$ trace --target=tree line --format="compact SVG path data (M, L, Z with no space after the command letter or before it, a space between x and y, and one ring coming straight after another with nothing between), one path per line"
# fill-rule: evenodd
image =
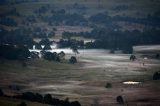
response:
M35 102L41 103L43 104L47 104L57 106L81 106L81 104L77 101L69 101L69 98L64 99L66 100L61 100L57 98L53 98L51 94L48 94L42 95L38 93L29 92L25 92L21 94L17 95L11 96L6 95L2 90L1 88L0 91L0 96L14 98L24 100ZM21 106L26 106L28 105L24 102L20 104L25 104ZM17 106L19 106L18 104Z
M132 51L132 47L136 45L147 45L156 44L160 44L160 30L156 29L145 30L142 32L141 32L137 30L129 31L125 31L117 30L110 28L106 28L107 27L103 28L95 28L90 32L79 32L81 33L64 32L63 35L64 38L70 38L74 36L81 36L85 38L94 38L95 40L96 41L89 42L84 45L85 48L99 48L115 50L122 50L126 53L131 53Z

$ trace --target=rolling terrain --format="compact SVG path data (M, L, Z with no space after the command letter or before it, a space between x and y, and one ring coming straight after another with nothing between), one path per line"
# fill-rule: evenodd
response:
M52 62L41 59L36 60L32 61L29 61L27 67L23 67L18 61L5 61L0 67L0 73L1 77L0 86L7 94L11 95L27 91L38 92L42 94L46 94L48 93L55 97L62 99L69 98L70 101L77 100L84 106L88 106L97 103L103 106L109 105L110 106L118 106L120 105L116 102L116 98L119 94L123 96L126 104L131 105L136 105L142 106L149 105L154 106L158 104L160 100L159 101L160 94L158 93L160 89L158 85L159 81L152 81L153 73L159 69L159 60L150 59L144 60L138 56L138 60L133 62L129 61L129 55L119 54L112 54L106 53L109 51L101 50L84 50L80 50L80 54L77 57L79 62L73 65L66 63L60 63ZM20 87L20 91L16 91L8 88L9 85L15 85ZM140 84L124 84L125 81L133 81L140 82ZM72 51L68 51L66 56L66 60L72 54L73 56ZM108 88L105 87L107 83L111 83L112 87ZM143 66L142 62L145 62L145 65Z
M124 105L129 106L160 106L160 81L153 80L154 73L160 71L160 60L158 56L160 52L159 39L159 33L160 25L159 21L160 9L160 0L78 0L2 0L0 7L0 45L2 42L2 49L11 56L9 49L4 50L3 46L7 46L16 49L12 51L16 57L15 52L19 45L28 46L27 50L33 53L39 52L44 49L32 49L38 46L47 46L53 48L50 50L46 49L45 51L51 53L64 51L65 55L65 59L58 62L54 59L49 61L43 58L29 58L27 57L25 66L20 60L7 60L0 57L0 87L6 95L11 96L28 92L39 93L43 95L50 94L54 97L65 101L67 97L69 101L79 101L84 106L123 106L115 100L117 96L122 96L124 100ZM19 99L4 97L0 97L0 105L5 106L15 106L24 100ZM49 106L49 105L37 103L36 102L24 101L30 106ZM75 56L78 62L74 64L70 64L69 60L71 56ZM132 50L133 46L133 54L138 58L131 62L130 58ZM73 53L72 46L77 47L79 53ZM70 32L68 38L63 36L65 32ZM123 50L127 49L127 54L123 54ZM158 44L153 46L146 46L145 44L149 45L154 44ZM19 90L11 88L17 86ZM60 44L63 48L58 48ZM64 41L60 42L63 38Z

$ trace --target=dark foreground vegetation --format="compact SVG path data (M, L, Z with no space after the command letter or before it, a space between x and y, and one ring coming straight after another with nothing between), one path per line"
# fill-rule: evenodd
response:
M24 100L28 100L33 102L37 102L41 103L48 104L56 106L81 106L81 104L77 101L69 102L69 100L68 99L64 100L62 100L55 98L51 98L53 97L49 94L47 94L43 96L42 95L37 93L35 94L31 92L25 92L27 93L22 93L24 94L16 96L13 98L23 99Z
M49 94L42 95L38 93L27 92L23 93L20 95L13 96L9 96L5 95L1 89L0 90L0 96L8 97L10 98L14 98L22 100L33 101L31 102L36 102L44 104L47 104L55 106L81 106L81 104L77 101L73 101L71 103L67 97L66 100L62 100L55 98L54 98ZM26 106L28 105L24 102L22 102L17 106Z

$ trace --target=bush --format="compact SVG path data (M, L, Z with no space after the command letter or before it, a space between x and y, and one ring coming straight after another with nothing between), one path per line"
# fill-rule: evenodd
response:
M121 104L124 104L124 101L122 96L117 96L116 101Z
M36 101L41 103L43 100L43 96L40 94L36 93L35 96Z
M107 83L105 87L108 88L112 88L112 84L111 83Z
M48 104L52 104L52 96L49 94L47 94L45 95L43 101L44 99L44 103Z
M3 96L4 94L2 90L0 88L0 96Z
M153 80L160 80L160 72L155 72L153 76Z
M22 102L18 105L16 106L26 106L28 105L24 102Z
M14 98L16 98L30 101L34 102L45 103L43 104L48 104L56 106L81 106L81 104L77 101L69 102L69 101L68 97L66 100L62 100L55 98L51 98L53 97L49 94L45 94L44 97L40 94L37 93L35 94L31 92L26 92L21 95L14 96ZM16 106L28 106L23 102L22 102L18 105Z
M35 101L36 99L35 98L35 94L31 92L26 92L22 94L21 99L30 100L31 101Z
M78 62L77 61L77 60L75 56L72 56L69 60L69 62L73 64Z
M81 104L77 101L73 101L75 102L71 102L71 106L81 106Z

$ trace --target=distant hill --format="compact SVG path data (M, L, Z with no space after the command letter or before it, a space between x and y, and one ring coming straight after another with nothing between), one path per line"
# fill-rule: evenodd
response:
M155 13L157 13L156 16L158 16L158 20L159 20L160 12L160 1L158 0L104 0L2 0L0 4L0 16L8 19L2 19L1 17L0 23L0 27L3 27L7 29L13 29L22 26L27 27L31 27L31 28L35 26L41 27L43 25L47 28L50 26L60 26L58 25L64 26L64 23L67 23L67 25L76 26L87 26L92 27L93 25L89 23L91 22L86 23L86 19L88 21L89 17L90 17L99 13L102 13L108 15L111 17L117 16L115 18L111 20L116 20L116 25L119 25L122 29L123 30L132 30L136 29L143 30L147 24L147 27L158 26L159 28L160 24L157 25L157 20L153 23L147 22L143 18L147 18L147 21L150 20L155 20ZM58 16L54 13L57 12L59 13L62 12L62 15ZM61 23L57 22L52 22L58 19ZM78 20L78 22L73 22L73 20ZM61 19L62 17L69 20L67 20ZM63 13L67 14L65 18ZM52 18L55 14L56 18ZM106 20L109 22L111 21L110 20ZM70 18L70 17L74 17L75 18Z
M32 14L35 9L37 9L42 6L49 5L51 9L64 9L68 11L66 12L77 12L83 14L87 16L93 14L99 13L100 12L107 11L112 15L117 15L136 16L144 16L148 14L148 13L152 13L158 10L160 6L160 1L158 0L132 0L134 1L128 0L2 0L7 2L3 5L2 6L1 8L11 8L15 7L20 14L27 15ZM5 4L9 4L10 2L10 6Z

